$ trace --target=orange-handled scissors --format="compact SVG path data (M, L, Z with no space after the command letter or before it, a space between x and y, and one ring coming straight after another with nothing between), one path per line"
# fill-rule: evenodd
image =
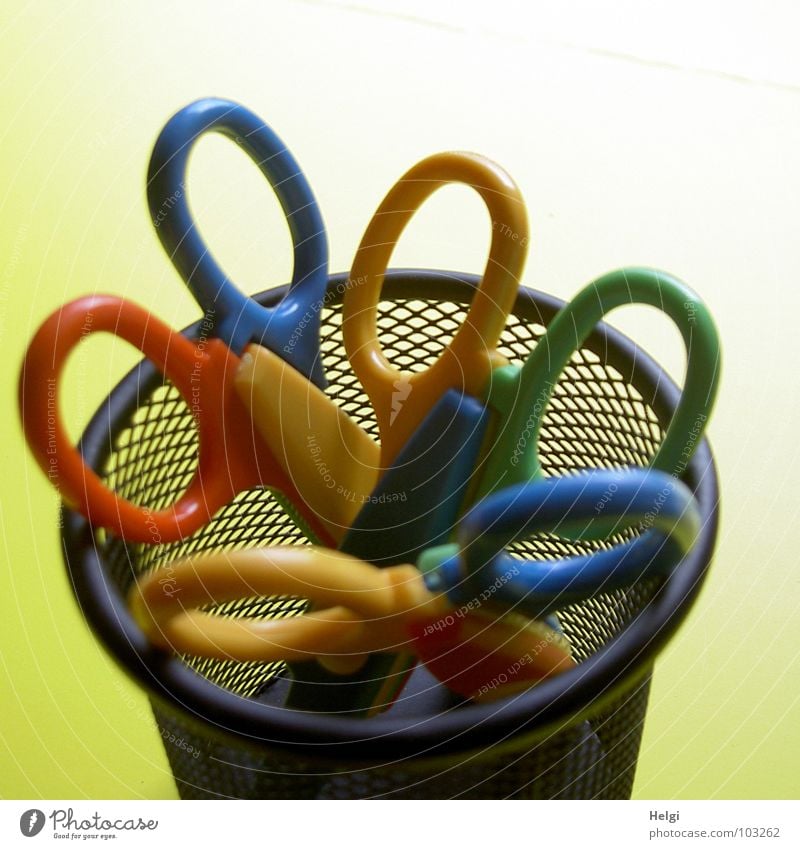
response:
M107 528L130 541L157 543L175 541L195 532L239 492L261 484L276 490L288 499L288 510L299 509L313 535L326 543L331 539L312 511L308 511L294 486L254 428L248 413L235 391L234 378L241 360L219 338L189 340L138 305L110 295L97 295L74 300L54 312L37 331L27 351L20 378L19 399L24 432L36 460L66 502L84 514L93 524ZM102 331L121 337L142 352L176 387L187 404L197 426L199 444L197 469L184 494L172 506L155 512L135 504L114 493L86 463L71 442L62 421L59 408L59 382L68 355L85 337Z
M343 303L342 330L348 357L374 408L380 432L382 468L389 467L436 402L450 389L481 398L493 368L507 363L495 349L514 303L527 254L528 230L526 207L517 185L501 167L477 154L455 152L432 155L411 168L386 195L368 226L355 257ZM477 190L489 210L493 229L490 250L482 281L463 322L437 360L426 370L416 373L399 371L385 357L378 338L378 307L384 278L392 252L404 229L420 205L438 189L449 183L461 183Z
M141 577L129 596L132 613L151 641L163 649L226 660L301 661L316 657L325 668L342 675L360 669L369 653L413 652L453 691L472 699L497 698L574 667L565 638L545 624L513 615L504 617L453 606L443 595L430 592L420 571L408 564L380 569L356 558L325 548L295 546L244 550L189 558L169 564L169 583L163 582L164 568ZM296 618L264 620L220 616L197 608L259 595L292 595L311 599L317 609Z

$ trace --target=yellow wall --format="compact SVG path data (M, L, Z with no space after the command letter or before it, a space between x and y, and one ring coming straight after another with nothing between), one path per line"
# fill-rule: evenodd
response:
M647 21L630 1L601 16L586 0L552 4L509 3L501 16L498 4L356 3L224 3L56 4L38 1L4 8L1 20L0 333L3 379L0 611L0 794L4 797L170 798L175 792L146 704L91 638L74 603L59 555L55 497L25 450L15 415L16 376L26 341L42 318L65 299L100 290L133 297L179 328L199 314L157 243L145 209L144 174L153 138L170 113L198 96L219 95L241 101L269 121L287 141L311 180L329 228L333 270L347 270L365 223L388 186L414 161L439 149L474 149L498 160L516 177L529 203L534 239L525 282L567 298L591 278L622 264L650 264L670 270L701 292L716 315L726 347L722 393L710 431L723 481L723 522L714 572L691 619L658 664L636 789L640 798L752 798L798 796L800 579L797 563L797 315L800 286L800 75L785 6L772 4L772 18L749 3L702 12L689 2L653 3ZM287 280L290 269L287 233L276 203L249 163L220 139L203 141L191 168L193 202L216 253L241 286L252 292ZM396 264L480 270L489 238L479 200L451 188L437 196L414 222L395 257ZM124 347L92 340L70 365L68 410L75 432L135 358ZM680 376L683 360L677 335L660 316L631 310L616 322Z

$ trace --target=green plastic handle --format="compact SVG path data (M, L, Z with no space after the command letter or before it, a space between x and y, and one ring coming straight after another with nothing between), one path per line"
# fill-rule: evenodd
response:
M543 477L538 447L539 434L546 410L559 377L571 358L603 317L617 307L632 304L650 305L666 313L677 325L687 350L687 365L683 391L662 443L649 465L679 477L686 468L696 446L700 442L714 403L720 375L720 345L717 331L707 307L692 289L663 271L645 268L625 268L604 275L587 286L559 311L523 366L506 366L495 370L485 393L488 403L498 415L498 424L478 487L477 500L502 487Z

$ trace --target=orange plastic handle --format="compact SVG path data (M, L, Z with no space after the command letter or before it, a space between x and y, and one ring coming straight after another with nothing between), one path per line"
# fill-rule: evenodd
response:
M426 588L421 574L410 564L381 569L333 549L298 546L220 552L181 560L141 577L128 598L133 614L153 642L164 649L223 659L273 661L309 660L315 656L342 672L346 666L361 666L368 652L396 650L411 643L406 629L408 616L420 610L433 617L451 607L444 596L434 597ZM315 611L294 618L260 620L243 617L224 617L196 609L206 606L250 597L278 595L307 597L314 603Z
M516 616L495 617L490 611L455 609L443 594L435 595L426 587L423 575L412 565L398 565L382 569L338 551L316 547L296 546L219 552L180 560L140 577L128 596L132 614L152 642L163 649L220 659L244 661L304 661L314 657L333 673L349 674L358 670L371 652L413 652L452 690L472 699L488 699L514 692L574 666L566 640L546 625ZM293 618L260 620L246 617L223 617L197 608L250 597L278 595L309 597L316 610Z
M36 461L65 500L94 524L109 529L130 541L159 544L179 540L196 531L239 492L261 484L282 491L298 508L304 504L294 487L252 426L249 416L234 389L234 379L240 360L217 338L189 340L134 303L106 294L72 300L51 315L38 330L27 349L20 378L19 398L23 429ZM184 494L172 506L156 512L129 502L108 488L71 443L61 419L59 404L59 381L68 355L85 337L98 332L107 332L122 338L142 352L178 389L197 423L199 444L197 469ZM303 514L314 533L324 540L329 537L312 514Z
M375 410L382 442L382 466L388 467L438 399L451 387L473 396L481 396L493 368L506 363L495 348L514 303L525 262L529 237L525 204L517 185L501 167L478 154L451 152L429 156L409 170L388 193L369 224L355 257L343 303L343 335L348 357ZM414 213L431 194L448 183L463 183L477 190L490 212L493 232L487 265L466 317L450 344L427 370L419 373L404 373L392 366L384 355L377 336L377 311L385 273L395 245Z

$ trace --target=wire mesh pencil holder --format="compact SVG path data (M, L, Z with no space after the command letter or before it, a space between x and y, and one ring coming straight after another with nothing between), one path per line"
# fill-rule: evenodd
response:
M190 798L629 798L633 785L654 660L684 619L701 586L713 552L717 528L718 497L716 472L708 444L702 441L683 477L696 494L704 522L697 545L666 580L654 579L559 610L559 618L579 666L520 694L491 703L460 705L419 666L399 701L386 713L365 721L324 712L325 688L321 688L319 714L284 708L288 682L281 664L227 662L167 655L151 648L128 613L124 598L136 575L189 553L269 545L303 544L305 537L268 491L246 491L192 537L172 545L131 544L93 527L81 516L66 509L62 529L65 558L78 600L92 629L119 664L148 692L180 796ZM614 329L601 324L578 352L556 388L541 431L541 456L547 474L597 466L645 464L655 451L678 398L678 388L651 358ZM123 496L155 510L172 502L192 478L196 440L193 421L183 400L148 362L141 363L115 388L94 416L80 443L88 462ZM392 270L385 280L379 322L382 344L393 363L412 370L429 364L462 320L478 279L471 275L440 271ZM370 405L349 367L341 338L341 302L347 275L331 276L322 322L322 348L330 395L373 435L378 434ZM536 291L522 288L499 349L512 362L523 361L562 302ZM233 616L292 616L305 609L303 599L271 598L230 603L217 612ZM590 545L542 535L514 546L517 554L552 558L589 550ZM273 290L255 297L267 306L277 301L284 290ZM426 318L409 325L411 315Z

